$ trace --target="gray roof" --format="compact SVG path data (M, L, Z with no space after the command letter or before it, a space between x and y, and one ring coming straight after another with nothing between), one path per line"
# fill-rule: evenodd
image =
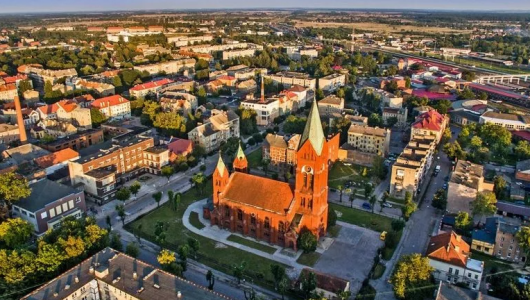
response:
M455 299L464 300L477 300L478 292L463 288L458 287L445 282L441 282L436 298L436 300L457 300Z
M35 212L43 208L48 204L54 202L67 196L75 194L80 192L80 191L69 186L64 185L47 179L42 179L30 185L31 193L29 197L22 199L15 203L15 205L31 212Z
M13 159L19 164L29 161L31 161L37 158L50 154L50 152L46 150L32 144L26 144L21 146L5 150L5 154Z
M325 140L325 136L323 130L316 101L314 101L311 108L299 145L299 150L304 144L308 139L317 154L317 155L321 155L323 148Z
M499 201L496 204L498 210L503 212L510 213L514 215L522 216L526 217L530 217L530 207L522 205L518 205L511 203Z
M530 159L527 160L519 161L516 163L516 171L526 171L530 169Z

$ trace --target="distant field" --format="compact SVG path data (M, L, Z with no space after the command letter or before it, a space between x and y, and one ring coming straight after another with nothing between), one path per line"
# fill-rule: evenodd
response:
M391 25L373 22L347 23L340 23L332 22L324 23L316 22L300 21L296 21L296 27L316 27L321 28L346 27L351 28L353 27L357 29L364 30L393 33L398 33L402 31L411 31L433 33L467 33L472 32L469 30L461 30L449 28L435 27L426 27L411 25Z

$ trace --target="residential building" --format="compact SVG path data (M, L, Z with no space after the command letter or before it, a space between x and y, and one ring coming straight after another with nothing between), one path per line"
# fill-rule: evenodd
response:
M155 300L159 299L170 300L192 299L197 300L232 300L221 294L159 269L142 261L109 248L106 248L92 256L48 282L29 294L21 298L21 300L47 300L52 298L57 299L80 300L118 299Z
M91 105L92 107L97 109L107 118L114 120L118 119L131 118L131 113L130 102L125 98L119 95L111 96L95 100Z
M33 80L35 86L40 87L44 87L45 83L49 82L53 85L55 85L59 79L67 77L67 79L78 76L77 71L73 68L69 69L55 70L49 70L43 69L41 65L23 65L18 68L18 72L26 74Z
M368 126L368 117L359 116L349 115L348 114L344 116L351 122L352 125Z
M400 109L403 105L403 97L398 97L393 94L381 89L374 89L374 93L380 96L381 98L382 105L385 107L396 108Z
M227 50L222 52L222 58L223 60L227 60L236 58L243 57L254 56L256 52L256 50L254 49L236 49L232 50Z
M162 146L156 146L148 148L144 150L144 161L145 167L147 172L152 174L161 175L161 168L169 164L170 160L170 152L167 146L160 145Z
M346 75L344 74L334 73L318 79L319 84L319 88L326 92L333 92L346 85Z
M524 263L526 260L526 254L524 249L520 246L518 241L516 237L517 232L519 232L521 226L518 224L512 223L498 217L497 222L497 227L495 241L494 256L503 260L506 260L515 263Z
M115 187L116 183L121 184L145 172L148 160L154 162L158 159L150 159L145 157L146 150L154 146L154 139L150 137L130 133L115 137L109 141L83 149L79 151L81 158L73 162L69 162L69 169L72 186L81 185L87 193L87 197L99 204L105 203L111 200L115 193Z
M440 280L438 288L436 292L435 300L451 300L455 299L462 300L502 300L497 298L484 294L480 291L472 290L463 288Z
M242 42L225 44L215 45L211 45L207 44L205 45L196 45L184 47L179 48L181 51L192 52L197 53L210 54L214 52L236 50L243 49L241 50L247 49L251 47L259 50L263 50L263 47L254 44Z
M102 97L110 96L115 94L115 88L112 84L94 81L90 81L74 77L66 81L67 90L77 91L81 90L82 91L93 91L97 94Z
M62 138L57 139L53 141L42 145L42 148L54 152L65 149L70 148L74 150L78 150L83 149L96 144L102 143L104 139L104 135L103 130L99 129L92 129L84 131Z
M278 98L266 98L262 99L248 99L241 101L241 105L243 108L255 110L257 114L256 119L258 126L266 126L271 125L275 118L281 116L280 109L280 102Z
M40 139L44 138L47 135L51 136L55 138L63 138L77 133L78 132L77 128L68 122L56 120L45 120L38 123L38 125L30 130L33 138Z
M279 170L287 170L291 171L292 167L296 165L296 153L298 149L301 137L299 134L295 134L289 137L269 133L265 138L264 142L262 146L262 155L263 159L268 159L273 167Z
M241 81L250 79L254 79L258 76L267 75L268 72L266 68L247 68L245 69L241 69L235 72L229 72L228 75L233 76L234 76L236 80Z
M13 102L15 97L19 94L18 93L17 86L14 84L9 84L5 85L0 85L0 101L5 102Z
M68 166L68 161L74 161L79 159L79 153L69 148L67 148L35 159L36 164L40 167L45 170L47 176L52 174L59 170Z
M464 126L472 123L477 124L480 122L480 113L479 113L472 111L461 109L459 110L453 110L449 112L451 122L457 124Z
M185 71L194 70L195 64L195 60L191 58L181 59L175 60L154 64L140 65L134 66L134 69L142 72L146 71L151 75L156 75L162 73L169 74L173 74L180 73Z
M303 73L293 72L283 71L285 72L281 72L274 74L269 74L262 77L267 79L271 79L275 84L282 84L285 88L289 88L295 85L299 85L306 88L313 90L316 88L316 79L310 78L308 74Z
M422 114L418 116L411 126L411 140L420 137L427 136L431 135L436 137L436 142L439 143L443 136L444 131L448 124L449 118L445 115L440 114L435 110L429 110L431 111Z
M21 199L12 205L12 212L14 216L19 217L29 222L34 228L35 233L39 235L43 234L49 229L57 228L65 217L72 216L76 218L83 217L87 209L83 191L46 179L42 179L34 183L30 184L31 192L30 196Z
M454 231L444 233L431 237L427 250L426 255L429 259L429 263L434 269L433 275L436 281L445 281L453 283L465 283L470 289L479 290L484 268L484 262L470 258L470 246L458 235Z
M526 160L516 162L515 178L518 180L524 181L526 182L530 182L530 159Z
M2 152L2 158L0 164L0 173L15 172L23 176L31 183L46 176L46 174L43 169L38 166L34 161L40 157L48 155L50 152L40 147L28 143L20 146L7 149Z
M166 35L167 37L168 43L174 43L176 47L182 47L195 44L197 41L198 43L207 42L213 40L213 36L211 35L195 36L174 36Z
M145 98L148 94L152 94L153 96L157 96L158 92L165 87L166 87L170 85L175 82L174 81L170 79L162 79L160 80L152 81L141 84L136 85L129 90L130 96L138 98Z
M530 129L530 116L513 114L501 113L497 113L492 111L488 111L480 116L479 121L480 124L493 124L501 126L509 130L525 130Z
M167 145L168 150L169 148L170 157L170 161L174 161L178 156L186 156L192 153L193 149L193 142L189 140L185 139L175 138L172 137L168 142Z
M9 145L10 143L15 142L20 140L19 130L18 126L7 124L0 124L0 144L5 144Z
M323 298L321 299L339 299L339 293L350 291L350 284L349 280L344 279L334 276L316 271L308 268L304 268L301 273L299 279L297 283L298 288L302 291L302 282L303 278L307 278L309 273L314 273L316 281L316 287L315 292Z
M329 144L325 137L316 103L313 103L297 152L297 165L294 178L296 182L294 186L288 183L248 174L248 163L243 152L240 148L234 161L234 172L230 174L221 156L213 175L213 194L212 205L204 210L204 217L209 218L212 224L231 231L236 232L267 242L296 250L298 249L298 238L303 228L313 233L317 239L325 235L327 230L328 204L328 190Z
M348 138L347 142L354 150L365 153L369 153L385 157L389 153L391 131L387 129L375 127L371 127L363 125L358 125L352 124L348 131Z
M182 92L174 92L168 91L160 95L159 100L161 107L164 111L178 112L185 116L186 116L190 113L193 113L198 106L198 101L197 97L191 94Z
M447 196L448 200L447 207L447 211L450 213L466 212L470 214L472 213L472 203L476 198L477 193L487 191L492 191L493 187L492 184L484 182L484 176L483 178L484 169L482 165L474 164L467 161L459 160L452 171L450 179L448 183Z
M340 114L344 109L344 102L345 104L344 98L340 98L334 95L330 95L319 101L318 102L319 111L323 114L329 115L337 113Z
M239 124L239 116L234 112L229 110L225 112L216 110L212 110L212 116L203 125L199 125L188 133L188 139L193 141L194 145L203 147L207 153L218 149L223 141L227 140L231 137L240 137Z
M257 84L255 80L253 79L249 79L244 81L239 82L236 86L237 90L242 93L253 93L257 91Z
M407 121L408 109L404 108L396 108L384 107L383 110L382 118L384 123L386 124L388 123L390 119L395 118L398 122L394 125L401 128L402 128L406 127L407 123Z

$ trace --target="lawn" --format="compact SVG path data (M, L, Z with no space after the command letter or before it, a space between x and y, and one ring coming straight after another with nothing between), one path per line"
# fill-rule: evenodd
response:
M260 166L261 166L262 158L262 150L263 149L259 148L258 149L254 151L247 155L247 159L250 168L256 168Z
M243 245L247 246L266 253L270 254L274 254L277 250L276 248L272 247L256 242L250 240L233 234L227 238L227 240Z
M298 258L297 262L303 265L310 266L308 267L313 267L319 259L321 255L322 254L320 254L316 252L311 252L309 253L304 253Z
M482 261L484 261L485 266L484 269L484 274L490 274L490 272L492 268L497 270L496 272L511 270L512 268L510 264L489 255L472 250L471 258Z
M335 210L337 213L338 220L370 229L379 232L386 231L388 232L392 230L391 223L392 219L387 217L372 213L368 211L364 211L354 208L347 207L331 203L330 202L329 207Z
M353 181L354 185L352 188L361 189L364 187L365 182L369 181L369 178L362 177L361 175L365 167L354 165L348 166L341 162L336 162L329 171L329 175L328 184L330 188L338 189L339 185L345 186L346 182ZM369 173L369 168L367 168L367 172Z
M193 226L199 229L203 229L205 226L199 219L199 214L196 212L191 212L189 217L189 221L192 225Z
M386 267L385 266L381 264L377 264L375 267L372 275L372 279L377 279L381 278L381 277L384 273L386 269Z
M182 219L184 211L191 203L204 198L212 194L212 183L209 179L202 194L200 194L194 189L182 194L180 207L176 212L170 208L168 203L163 204L160 208L140 217L133 222L127 224L125 227L128 231L133 231L142 237L156 243L155 233L155 226L158 221L163 222L168 224L167 237L164 247L176 252L179 245L186 244L189 237L197 239L200 243L200 249L197 256L198 261L212 268L228 274L232 274L233 265L238 265L245 261L248 267L245 271L245 277L267 288L273 287L273 279L268 266L277 262L275 262L254 254L229 246L204 237L191 232L182 224ZM138 225L142 226L140 231L138 231Z
M405 205L406 203L405 204L405 199L397 198L390 196L387 199L388 202L393 202L393 203Z

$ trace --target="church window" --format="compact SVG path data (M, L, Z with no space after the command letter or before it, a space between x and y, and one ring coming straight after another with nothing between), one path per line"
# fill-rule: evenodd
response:
M256 225L256 218L255 214L252 214L251 216L251 220L250 220L252 225Z
M302 175L304 176L303 179L303 186L306 187L307 187L307 179L308 175L309 174L305 173Z
M311 198L308 202L308 208L311 209L313 208L313 201Z
M302 197L301 200L301 206L304 207L305 207L305 198Z
M279 223L279 227L277 228L279 228L279 232L284 233L285 231L285 226L284 222L280 221Z
M238 220L241 221L243 220L243 211L240 209L238 209L237 216Z
M264 223L264 228L266 229L270 229L270 221L268 217L266 217Z
M309 174L308 177L308 183L307 185L310 190L314 189L313 188L313 178L312 174Z

